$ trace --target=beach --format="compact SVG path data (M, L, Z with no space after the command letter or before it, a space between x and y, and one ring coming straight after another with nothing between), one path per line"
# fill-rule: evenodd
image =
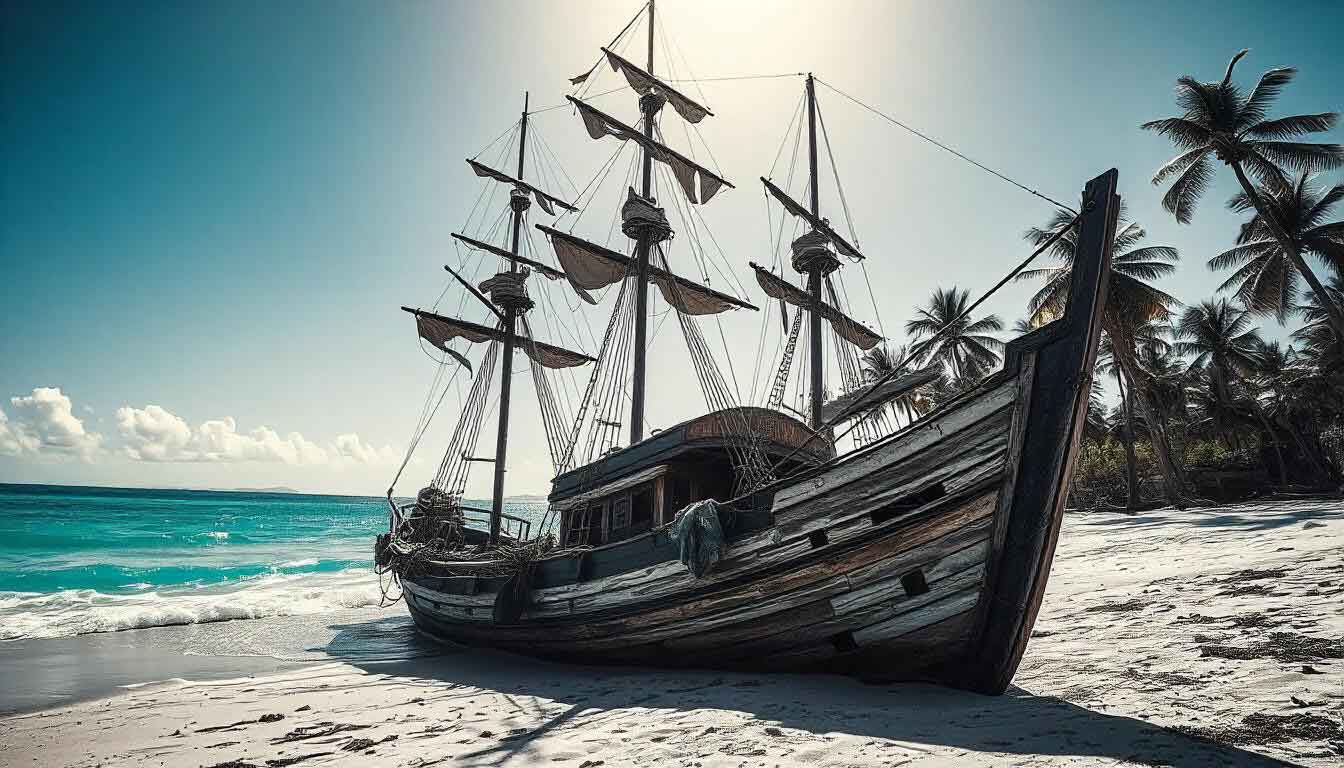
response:
M351 609L271 620L156 628L0 645L4 674L45 664L63 675L41 643L68 643L59 655L89 668L122 664L138 654L142 680L115 683L116 694L85 692L83 700L44 703L0 720L0 766L255 766L658 765L709 766L868 765L1339 765L1344 756L1344 508L1339 501L1278 501L1199 509L1066 515L1043 610L1014 684L1004 696L988 697L923 685L873 685L829 675L775 675L575 667L474 650L440 647L415 635L402 607Z

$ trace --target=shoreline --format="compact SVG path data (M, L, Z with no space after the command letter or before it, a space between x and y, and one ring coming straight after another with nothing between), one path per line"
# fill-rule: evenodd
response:
M80 636L115 639L166 632L182 638L149 642L161 654L189 639L201 654L248 647L279 647L277 663L297 665L248 677L158 684L0 718L0 739L13 748L0 755L0 766L219 765L377 765L402 766L554 763L573 766L674 764L703 766L904 764L917 765L1176 765L1335 766L1344 754L1344 507L1332 503L1284 501L1196 510L1077 514L1066 519L1045 603L1022 666L1008 693L995 698L921 685L876 686L832 676L578 667L433 644L413 633L403 607L281 620L263 620Z

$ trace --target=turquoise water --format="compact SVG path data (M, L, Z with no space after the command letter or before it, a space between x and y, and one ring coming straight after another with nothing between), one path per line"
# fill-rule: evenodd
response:
M268 493L0 485L0 640L61 636L139 627L301 614L378 605L382 594L371 568L374 536L387 529L387 506L382 498ZM540 515L545 503L510 502L508 511L530 518Z

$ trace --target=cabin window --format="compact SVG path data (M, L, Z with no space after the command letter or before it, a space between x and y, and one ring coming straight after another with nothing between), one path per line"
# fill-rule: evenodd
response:
M678 474L671 476L669 484L670 489L669 508L672 514L682 509L693 501L692 492L692 480L689 474Z
M646 485L635 491L631 498L631 527L637 530L647 530L652 527L654 511L654 497L652 485Z
M613 502L611 516L612 520L610 529L614 532L622 529L627 528L631 525L631 501L629 496L622 496Z
M579 508L572 511L566 541L567 546L597 545L602 543L605 503L593 503Z

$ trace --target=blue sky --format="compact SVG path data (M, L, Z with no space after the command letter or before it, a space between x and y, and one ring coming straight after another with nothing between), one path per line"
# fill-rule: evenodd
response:
M0 267L0 409L12 434L25 424L29 441L0 455L0 481L207 486L287 485L314 490L379 493L395 471L433 372L398 304L430 306L446 285L442 263L461 263L448 235L462 224L482 187L463 162L517 119L523 89L542 107L562 102L569 77L586 69L639 3L472 2L106 3L5 3L0 21ZM1302 71L1279 102L1278 113L1344 109L1343 7L1336 3L797 3L744 4L663 0L658 14L682 61L698 77L814 71L818 76L1047 194L1071 202L1086 179L1115 165L1131 215L1147 227L1151 242L1178 246L1184 264L1164 287L1185 300L1204 298L1221 282L1203 263L1231 243L1238 219L1222 208L1235 182L1222 172L1190 226L1176 225L1148 180L1173 149L1137 124L1176 112L1170 88L1181 73L1216 80L1236 49L1253 49L1237 70L1247 88L1268 67L1291 64ZM984 289L1025 253L1020 231L1050 214L1048 205L966 165L821 89L819 97L888 336L937 284ZM736 276L760 300L745 263L772 259L757 177L768 170L800 92L801 78L687 85L716 111L701 129L724 175L736 183L702 211ZM703 408L682 346L669 331L653 350L650 420L664 427ZM590 141L568 108L536 114L533 123L581 187L615 147ZM534 407L520 404L509 491L545 492L550 472ZM750 380L762 318L742 311L723 320L739 376ZM399 489L412 492L437 460L432 432ZM576 232L601 240L618 192L612 191ZM1028 286L1014 286L991 305L1009 323L1021 316ZM133 438L141 427L171 441L157 462ZM604 109L633 120L633 97L626 91L596 100ZM861 278L848 283L860 319L877 322ZM193 455L203 429L224 447L209 461ZM834 186L823 188L823 207L838 221ZM624 85L606 70L593 91ZM585 318L600 336L602 317Z

